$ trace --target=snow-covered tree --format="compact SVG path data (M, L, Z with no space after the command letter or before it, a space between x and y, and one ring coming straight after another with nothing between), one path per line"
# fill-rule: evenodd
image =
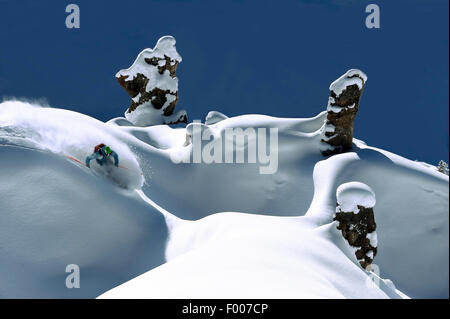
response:
M336 212L334 217L334 221L338 221L338 229L341 230L343 236L347 241L355 250L355 254L361 266L365 269L372 263L377 252L377 239L376 226L373 208L376 202L375 194L371 188L365 184L358 182L351 182L342 184L338 187L336 193L337 201Z
M321 150L324 156L345 152L352 147L353 137L353 122L359 107L360 98L367 80L367 76L361 70L355 69L350 69L343 75L332 83L329 88L330 94L327 109L327 118L322 129Z
M449 170L448 165L445 161L441 160L440 161L437 167L438 171L447 175L449 175Z
M182 60L176 49L175 45L176 41L172 36L164 36L158 40L156 45L153 49L147 48L140 53L131 67L121 70L116 74L116 78L120 84L131 97L131 103L124 116L135 125L140 126L147 126L163 124L175 124L181 122L187 123L187 112L183 110L173 113L178 99L178 79L176 76L176 70L178 65Z

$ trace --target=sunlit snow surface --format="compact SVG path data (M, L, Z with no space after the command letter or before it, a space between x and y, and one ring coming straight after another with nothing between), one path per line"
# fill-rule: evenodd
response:
M245 115L231 118L219 113L210 113L207 123L215 139L221 137L227 128L278 128L278 171L274 174L259 174L259 164L174 164L171 159L172 155L192 151L193 145L186 142L186 129L165 126L136 127L124 118L117 118L105 123L75 112L60 109L44 108L16 101L0 103L0 297L62 297L147 298L194 297L383 298L413 297L448 297L449 250L448 177L438 172L434 166L409 160L389 152L368 146L355 139L354 151L325 158L320 153L320 137L326 113L307 119L287 119L258 115ZM379 267L380 277L392 280L379 280L379 287L372 285L367 272L360 267L353 252L332 221L336 206L336 189L348 181L367 184L376 196L375 215L377 226L378 253L374 262ZM66 156L83 161L95 145L102 142L111 146L119 155L122 168L105 173L102 167L87 168ZM76 263L81 269L80 289L65 288L65 266Z

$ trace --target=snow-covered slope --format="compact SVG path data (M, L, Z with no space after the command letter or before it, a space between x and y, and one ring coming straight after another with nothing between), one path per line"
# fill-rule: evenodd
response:
M138 196L123 190L79 167L59 156L45 152L8 146L0 146L0 297L15 298L39 297L44 298L64 298L93 297L141 273L165 262L165 244L168 234L166 223L161 214L147 205ZM67 289L65 285L66 266L70 264L77 264L81 271L81 289Z
M401 294L392 287L389 281L380 281L380 288L371 284L366 272L358 265L353 252L345 241L333 222L319 227L305 217L279 217L254 215L238 213L221 213L209 216L195 222L188 222L174 229L169 247L169 254L177 253L175 258L169 258L169 262L128 282L104 294L100 298L388 298L400 298Z
M222 114L208 117L207 125L195 123L185 128L171 128L167 126L136 127L122 117L104 123L71 111L34 106L19 102L0 103L0 267L1 295L5 297L68 296L95 296L147 270L152 270L106 293L101 297L274 297L371 298L398 297L402 294L394 289L390 281L381 281L380 287L367 286L368 273L360 267L352 250L337 229L333 217L336 207L336 190L342 184L354 181L368 185L376 195L375 215L378 238L378 253L374 260L383 278L390 278L397 288L411 297L448 297L448 224L448 177L427 164L411 161L386 151L371 147L355 139L353 152L323 158L320 152L320 136L326 113L307 119L285 119L259 115L246 115L228 118ZM227 128L278 128L277 170L275 174L260 174L261 163L229 164L173 163L187 158L198 145L189 137L196 124L216 140L223 139ZM124 169L105 175L99 167L89 170L64 156L71 156L81 161L92 152L92 147L102 141L118 152ZM70 289L64 287L66 264L79 264L81 272L81 289ZM237 147L248 149L249 141Z

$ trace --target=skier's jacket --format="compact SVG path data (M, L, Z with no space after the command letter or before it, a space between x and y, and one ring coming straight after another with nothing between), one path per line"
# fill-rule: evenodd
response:
M90 156L86 157L86 166L90 168L90 161L94 159L95 159L97 163L101 166L107 163L111 155L114 157L114 163L118 168L119 163L118 154L109 147L102 143L95 146L94 151Z

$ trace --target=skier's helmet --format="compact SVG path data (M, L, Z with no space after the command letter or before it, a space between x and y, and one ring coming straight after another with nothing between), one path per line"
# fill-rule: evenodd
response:
M94 153L98 153L104 146L105 148L105 144L101 143L101 144L96 145L94 149Z

